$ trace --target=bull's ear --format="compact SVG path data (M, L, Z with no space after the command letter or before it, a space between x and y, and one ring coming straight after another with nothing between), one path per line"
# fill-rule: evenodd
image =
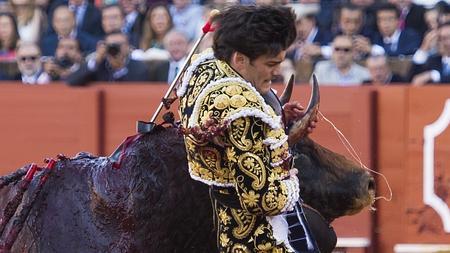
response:
M286 85L284 90L280 98L281 105L283 105L289 102L292 94L294 81L295 79L294 74L292 74L287 84Z
M315 119L317 116L319 105L320 100L319 87L316 76L313 73L313 79L312 90L310 100L306 109L303 117L295 121L292 125L289 130L288 137L289 146L291 146L298 142L299 140L307 135L307 129L311 121Z

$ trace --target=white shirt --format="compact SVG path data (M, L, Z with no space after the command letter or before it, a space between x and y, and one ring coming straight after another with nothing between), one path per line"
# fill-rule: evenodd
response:
M171 84L174 79L175 79L177 74L181 71L181 69L183 66L185 62L186 58L182 58L181 60L177 61L170 61L169 64L168 79L168 83Z
M39 85L46 84L50 82L50 76L46 73L39 70L34 74L29 76L25 75L23 75L21 76L22 82L23 84L34 85Z
M383 37L383 40L384 44L391 44L391 51L396 51L398 46L399 39L401 32L398 28L391 36L387 37Z
M79 29L83 21L87 7L87 3L86 1L82 1L84 2L79 6L73 5L69 5L69 9L74 13L76 21L76 27Z

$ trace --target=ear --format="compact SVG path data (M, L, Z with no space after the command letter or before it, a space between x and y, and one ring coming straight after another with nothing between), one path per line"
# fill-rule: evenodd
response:
M247 64L249 63L249 58L245 55L239 52L236 51L232 54L231 59L231 63L232 67L236 69L239 73L239 71L245 69Z

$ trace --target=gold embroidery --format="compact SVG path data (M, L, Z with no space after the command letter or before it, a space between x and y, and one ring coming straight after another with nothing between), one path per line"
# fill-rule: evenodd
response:
M260 195L255 193L253 190L250 190L248 193L244 192L242 194L243 202L249 207L256 207L258 203L258 201L260 197Z
M244 245L240 244L236 244L232 246L231 253L251 253L251 251Z
M213 61L209 61L211 62L199 66L199 68L196 72L201 74L197 75L194 75L189 82L189 86L192 87L192 91L190 95L188 96L188 100L187 102L188 106L192 106L195 102L202 89L215 77L214 72L214 68L215 70L216 66Z
M251 149L252 148L252 144L251 140L247 139L246 139L250 126L250 120L247 118L239 118L230 123L232 127L231 129L230 140L232 144L238 148L243 151L247 151Z
M217 66L220 71L226 76L231 77L238 77L239 75L225 62L218 60L217 61Z
M227 95L223 94L222 94L218 96L214 99L214 104L215 108L219 110L223 110L227 108L228 107L230 103L229 101L229 97Z
M238 239L242 239L248 236L253 229L256 221L256 216L250 214L243 210L231 209L231 213L234 221L236 222L238 226L233 229L232 232L233 236Z
M246 98L244 96L240 95L235 95L231 97L230 101L230 105L235 108L240 108L245 106L247 102Z
M258 190L262 189L266 181L266 170L264 164L261 159L261 158L254 154L250 153L245 153L239 157L238 160L238 165L241 170L247 175L254 180L253 181L251 185L252 185L253 189Z
M255 93L250 91L245 91L244 90L243 95L248 101L256 103L258 100L258 99Z
M235 162L237 162L236 157L236 152L234 151L234 147L231 147L226 150L226 154L228 161Z
M225 225L228 225L231 219L227 214L225 210L221 209L219 212L218 216L220 220L221 223Z
M226 233L220 233L219 239L220 243L220 244L222 247L226 247L230 242L230 240L227 235Z
M230 96L233 97L231 96L240 95L242 92L242 88L240 86L236 85L230 85L225 88L225 93Z

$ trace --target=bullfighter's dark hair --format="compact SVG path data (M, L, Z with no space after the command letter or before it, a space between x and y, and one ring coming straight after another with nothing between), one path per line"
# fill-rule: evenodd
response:
M217 28L214 35L213 47L216 58L224 61L229 62L234 52L240 52L253 60L263 55L267 54L273 56L288 48L294 41L296 37L295 21L296 19L295 15L291 9L286 7L262 6L232 6L217 16L214 21Z
M395 12L397 18L399 18L401 13L400 12L400 11L394 4L390 3L384 3L379 5L376 11L377 15L380 11L391 11Z

